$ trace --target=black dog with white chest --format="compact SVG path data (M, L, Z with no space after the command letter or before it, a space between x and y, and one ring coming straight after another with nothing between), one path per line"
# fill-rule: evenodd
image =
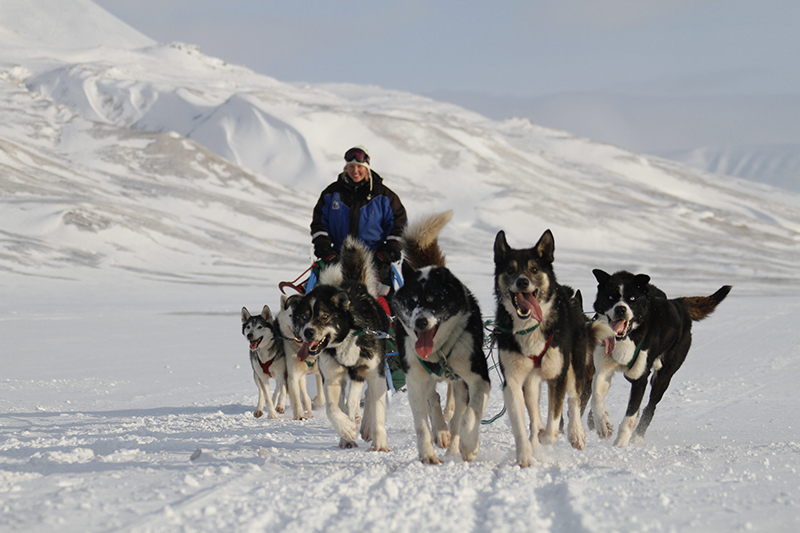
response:
M604 402L614 373L621 372L632 385L626 414L620 425L614 446L621 447L643 440L656 408L667 389L673 376L684 362L690 349L692 321L698 321L711 314L730 292L731 286L724 286L710 296L687 297L668 299L664 292L652 285L648 275L619 271L612 275L596 268L593 273L598 282L597 295L593 306L597 314L596 323L606 324L605 342L598 345L594 353L595 374L593 382L592 409L588 419L590 429L594 426L601 438L610 438L613 430ZM650 399L639 420L639 410L651 370L652 372Z

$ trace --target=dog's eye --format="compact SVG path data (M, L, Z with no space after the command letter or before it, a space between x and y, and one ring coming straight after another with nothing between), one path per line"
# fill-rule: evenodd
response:
M302 321L306 322L308 321L310 317L309 317L308 313L303 313L300 318L301 318Z
M328 321L328 320L330 317L331 316L327 313L323 313L320 315L320 319L324 321Z
M614 301L616 299L614 295L609 295L608 298L610 301Z
M516 269L514 266L509 266L507 269L507 273L508 275L512 275L515 273Z
M530 269L530 273L535 275L536 274L539 272L538 268L534 267L531 267Z
M635 295L631 295L627 297L628 301L630 301L632 302L636 300L636 296Z

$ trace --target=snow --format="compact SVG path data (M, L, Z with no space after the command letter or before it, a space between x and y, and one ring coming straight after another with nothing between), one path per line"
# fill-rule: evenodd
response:
M399 531L796 531L800 525L800 452L797 378L800 373L800 271L800 194L704 172L518 120L499 122L417 95L364 86L287 84L205 56L189 44L154 44L87 1L4 1L0 7L0 279L0 361L0 529L7 531L337 531L348 529ZM318 191L340 171L343 150L361 142L371 150L375 168L402 197L412 217L453 207L455 215L440 239L449 264L477 296L488 319L493 313L491 244L498 229L505 229L512 246L532 245L546 227L555 233L558 279L582 290L587 303L595 296L591 269L646 271L670 296L710 294L725 283L735 287L713 316L695 325L692 352L670 387L643 444L617 449L590 432L584 452L575 451L562 439L541 449L532 468L515 467L513 437L505 416L482 428L479 458L469 465L451 456L441 468L419 464L411 415L405 392L392 396L386 422L391 454L337 449L338 440L322 409L308 421L254 419L256 393L239 319L239 309L279 305L278 281L293 279L310 264L309 219ZM606 400L615 424L623 417L629 387L617 377ZM43 39L52 32L35 20L69 22L75 29L67 41ZM496 372L486 417L500 413L503 401Z

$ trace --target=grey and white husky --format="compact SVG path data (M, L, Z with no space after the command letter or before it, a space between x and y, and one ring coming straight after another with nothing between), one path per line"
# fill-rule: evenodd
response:
M284 411L286 388L286 361L283 342L277 325L274 321L269 307L265 305L259 315L253 315L243 306L241 314L242 332L249 344L249 354L255 382L258 388L259 396L254 416L258 418L262 416L265 403L267 407L268 418L275 419ZM276 389L273 397L270 396L269 378L276 380Z

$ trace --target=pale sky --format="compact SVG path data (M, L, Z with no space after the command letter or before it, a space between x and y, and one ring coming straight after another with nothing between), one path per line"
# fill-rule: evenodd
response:
M96 3L158 42L179 41L199 45L202 52L288 82L349 82L426 94L444 91L482 92L498 96L536 97L568 92L596 92L678 96L696 96L742 94L800 94L800 2L793 0L522 0L492 2L484 0L434 1L405 0L401 2L346 0L96 0Z

